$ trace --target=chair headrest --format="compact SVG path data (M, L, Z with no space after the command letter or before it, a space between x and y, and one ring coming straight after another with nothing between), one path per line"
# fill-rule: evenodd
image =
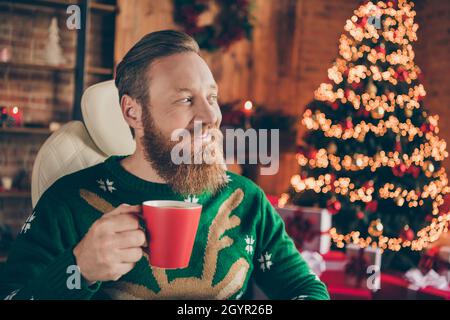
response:
M120 107L118 91L114 83L114 79L96 84L86 89L82 97L81 104L82 113L85 125L92 139L100 150L107 155L128 155L134 153L136 145L128 125L124 119Z
M72 121L62 126L48 138L40 149L35 160L32 173L32 204L34 208L43 193L57 180L61 177L96 164L104 160L107 156L100 151L95 145L91 139L83 123L79 121Z

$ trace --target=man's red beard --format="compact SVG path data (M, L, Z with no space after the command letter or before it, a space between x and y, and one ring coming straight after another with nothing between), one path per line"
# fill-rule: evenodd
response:
M198 195L204 192L216 193L225 183L226 167L223 159L222 142L223 136L218 128L213 128L209 130L211 132L213 140L207 145L203 144L200 150L193 150L194 140L193 132L191 132L191 159L190 164L183 163L177 164L172 161L171 154L172 148L180 142L171 141L170 137L165 137L159 128L157 128L148 110L143 111L143 119L144 135L141 140L144 150L146 161L147 159L160 177L164 179L171 187L174 191L184 196L189 195ZM206 147L211 150L216 162L210 164L203 162L199 164L194 164L194 158L195 152L204 152Z

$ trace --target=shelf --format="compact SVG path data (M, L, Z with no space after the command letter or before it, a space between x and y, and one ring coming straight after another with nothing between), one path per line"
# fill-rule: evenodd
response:
M13 134L30 134L45 135L49 135L53 132L48 128L41 128L21 127L13 127L11 128L0 128L0 133Z
M93 75L113 75L113 71L112 68L108 68L92 67L87 67L87 73Z
M50 13L54 12L55 9L60 10L66 10L70 3L64 1L52 0L43 0L39 1L35 0L17 0L13 1L9 0L0 0L0 7L5 8L17 10L36 11L46 12ZM76 2L72 4L78 4Z
M0 0L0 7L7 7L28 10L43 10L45 11L57 9L61 9L66 10L68 6L75 4L76 5L80 2L76 1L70 1L70 2L59 0L13 0ZM99 12L110 13L115 13L117 10L117 6L111 4L107 4L95 2L89 2L89 9Z
M4 191L0 192L0 199L8 198L27 199L31 199L31 193L27 191Z
M55 66L39 64L28 63L6 62L0 62L0 68L11 68L24 69L38 71L64 72L74 72L75 68L74 67L66 66Z

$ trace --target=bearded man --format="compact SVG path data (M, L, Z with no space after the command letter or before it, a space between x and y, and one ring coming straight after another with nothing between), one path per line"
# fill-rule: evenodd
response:
M171 29L147 34L128 52L117 67L115 81L119 94L122 113L132 132L136 142L136 151L130 155L109 157L102 163L60 178L41 196L27 225L18 236L1 275L0 296L9 299L232 299L247 298L254 280L270 299L329 299L326 287L310 269L285 231L283 222L260 188L248 179L228 171L224 163L220 130L221 114L218 102L218 86L209 68L200 55L198 44L188 35ZM193 202L203 205L191 258L187 268L165 269L151 266L148 259L146 233L140 222L141 204L149 200L173 200ZM174 149L181 146L189 161L174 161ZM80 286L74 287L69 280L74 269L80 273ZM176 131L187 132L190 139L173 139Z

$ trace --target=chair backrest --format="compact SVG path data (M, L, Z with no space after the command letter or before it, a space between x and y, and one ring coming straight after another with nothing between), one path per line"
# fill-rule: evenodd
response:
M99 163L109 156L114 155L127 155L133 153L136 146L128 126L122 115L119 102L118 93L113 80L92 85L83 94L81 105L84 123L77 121L73 121L64 125L47 139L39 151L33 166L31 191L32 195L32 202L33 208L45 190L61 177Z

